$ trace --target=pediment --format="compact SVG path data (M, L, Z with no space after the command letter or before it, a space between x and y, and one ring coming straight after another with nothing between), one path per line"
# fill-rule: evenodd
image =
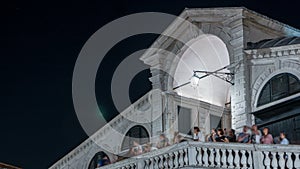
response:
M248 42L257 42L264 39L272 39L284 36L300 36L300 30L278 21L243 7L222 7L218 8L186 8L181 14L178 19L174 20L168 28L164 31L163 35L159 36L157 39L141 58L144 61L147 57L162 51L158 50L159 49L167 50L176 53L183 46L182 43L186 43L196 37L206 33L216 32L215 36L225 36L225 40L228 40L230 44L232 40L242 35L242 39L245 49ZM184 20L194 25L192 27L187 24L183 24ZM176 42L176 37L182 41L180 42ZM172 38L168 37L168 35L174 36Z

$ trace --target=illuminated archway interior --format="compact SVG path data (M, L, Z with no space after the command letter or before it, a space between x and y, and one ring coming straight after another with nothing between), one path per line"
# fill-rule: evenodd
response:
M175 72L174 77L173 87L183 84L189 81L193 75L193 70L214 71L230 64L228 52L226 46L223 41L216 36L212 35L203 35L193 40L192 40L187 44L189 47L183 54L178 64ZM197 87L189 84L179 88L175 90L179 95L204 101L215 105L224 107L225 103L229 102L229 92L230 84L212 75L199 80ZM198 76L204 75L205 74L199 73ZM227 70L223 70L223 72L230 72Z

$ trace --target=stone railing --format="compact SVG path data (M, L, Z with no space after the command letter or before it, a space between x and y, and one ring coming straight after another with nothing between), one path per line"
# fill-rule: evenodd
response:
M171 168L191 168L195 167L200 168L231 168L244 169L248 168L261 169L265 168L270 169L277 168L300 169L300 146L296 145L270 145L227 143L211 143L189 142L185 142L168 147L138 156L106 166L98 168L101 169L110 169L114 168L121 169L142 169Z

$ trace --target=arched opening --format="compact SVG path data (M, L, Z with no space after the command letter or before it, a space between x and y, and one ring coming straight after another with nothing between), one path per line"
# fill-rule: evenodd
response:
M291 144L300 144L300 96L300 80L294 75L290 73L282 73L274 76L268 81L264 85L261 91L257 100L257 104L258 110L252 113L255 117L255 122L261 129L264 127L268 127L273 135L274 136L278 136L282 130L285 132L287 137Z
M295 76L289 73L281 73L271 78L264 86L261 92L260 93L257 103L257 107L276 101L295 94L300 92L300 80Z
M202 126L206 133L210 132L211 128L225 127L223 128L230 127L231 121L230 116L225 116L223 111L225 107L228 108L230 104L230 95L229 91L231 84L213 75L208 76L197 81L197 85L193 85L191 80L195 71L204 71L213 72L230 64L230 57L225 43L221 39L214 35L208 34L204 34L194 39L187 43L188 48L180 57L173 76L173 88L175 88L175 92L182 97L195 99L207 103L212 106L201 107L199 103L197 108L193 107L187 111L178 111L178 118L182 120L178 120L178 129L180 133L182 128L188 129L194 126L192 125ZM196 76L200 77L207 74L199 72ZM224 73L229 73L228 68L220 71ZM190 81L191 83L178 88L181 84L185 84ZM185 110L184 107L190 105L183 105L180 110Z
M93 169L103 166L110 164L110 160L108 155L102 151L95 154L95 155L90 162L88 169Z
M149 134L145 128L146 127L144 127L140 125L137 125L133 127L129 129L129 130L126 134L124 138L122 143L122 147L121 149L122 151L130 149L133 145L133 143L134 141L141 145L145 144L149 142Z
M187 43L188 48L182 55L178 63L174 74L173 87L183 84L191 80L191 78L193 75L193 71L197 70L210 71L214 71L230 64L229 55L227 48L224 42L216 36L207 34L194 39ZM197 86L186 85L177 89L176 92L180 95L186 97L192 98L206 102L215 105L223 107L230 101L229 89L231 85L223 80L211 75L200 80ZM229 72L229 70L224 70L221 72ZM204 75L200 73L199 76Z

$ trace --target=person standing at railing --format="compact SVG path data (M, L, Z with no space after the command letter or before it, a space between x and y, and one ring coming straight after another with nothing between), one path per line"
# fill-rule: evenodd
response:
M109 159L107 156L103 156L105 157L100 158L97 163L97 168L103 166L110 164L110 160Z
M146 145L145 143L143 150L144 150L143 153L147 153L153 151L153 150L157 150L157 148L156 147L152 147L152 144L151 143L147 143Z
M228 132L228 136L226 136L225 142L236 142L236 138L235 131L234 129L230 129Z
M217 133L215 128L212 128L211 132L207 137L206 141L210 142L214 142L212 141L217 137Z
M194 127L194 131L193 134L194 132L193 140L196 141L204 142L205 140L204 136L200 130L199 127Z
M267 127L266 126L263 130L263 135L260 141L261 141L262 144L273 144L273 137L269 132L269 128Z
M178 133L180 132L176 132L174 133L173 144L177 144L182 142L185 141L186 141L183 136Z
M238 135L237 142L242 143L248 143L249 141L250 135L248 131L249 127L248 129L248 126L244 126L243 129L243 131Z
M179 143L179 139L178 141L179 136L180 136L178 131L176 131L175 133L174 131L174 136L172 142L174 144L175 144Z
M260 130L259 131L257 125L253 124L255 125L252 125L251 131L251 135L249 143L258 144L259 144L262 136L262 134Z
M217 137L213 137L213 142L226 142L227 140L225 135L224 134L224 130L222 129L218 129L217 132Z
M167 137L163 134L160 134L159 140L156 146L158 149L169 146L169 141Z
M142 144L141 146L138 142L134 141L133 142L133 147L131 151L132 151L131 154L133 154L135 157L135 155L139 155L143 153L143 149Z
M279 138L280 136L280 144L287 145L289 144L289 142L287 138L286 139L286 135L284 131L281 131L280 134Z

